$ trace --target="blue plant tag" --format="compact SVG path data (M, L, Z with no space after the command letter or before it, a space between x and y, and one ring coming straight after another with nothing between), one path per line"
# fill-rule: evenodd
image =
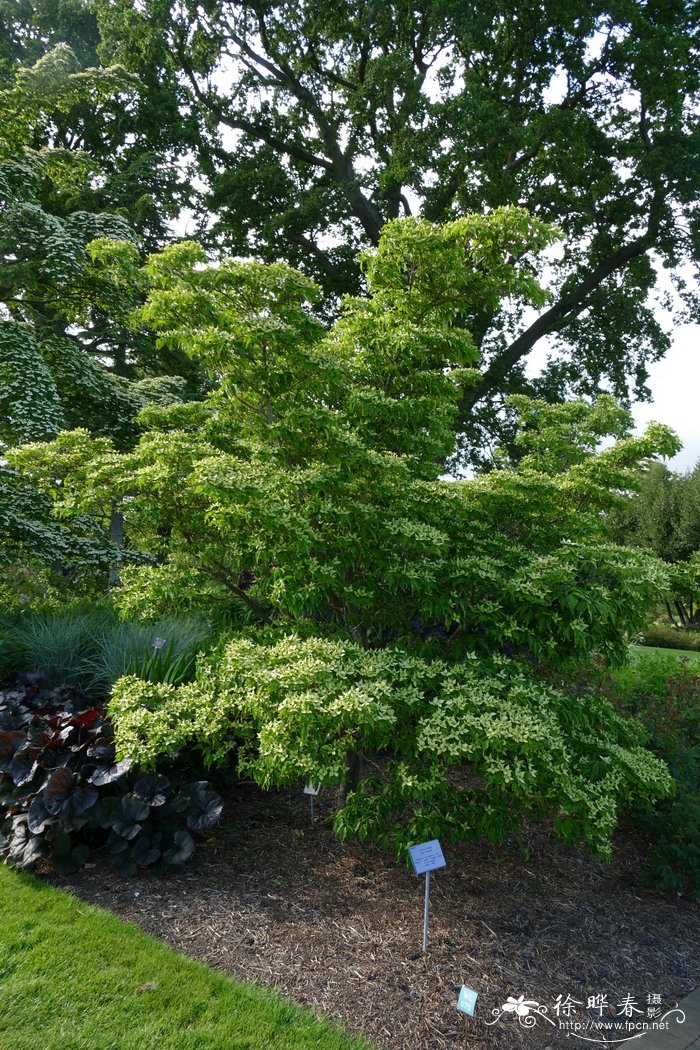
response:
M457 1005L457 1009L468 1016L473 1017L478 996L477 992L471 989L466 986L462 986L459 995Z

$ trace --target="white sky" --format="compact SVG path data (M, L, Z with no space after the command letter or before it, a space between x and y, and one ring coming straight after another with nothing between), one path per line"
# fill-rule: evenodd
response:
M650 378L648 383L653 395L653 402L635 405L633 411L638 428L642 430L649 421L654 420L671 426L683 442L683 451L667 464L675 471L684 471L693 467L700 458L700 325L689 324L676 327L671 348L664 359L650 366Z

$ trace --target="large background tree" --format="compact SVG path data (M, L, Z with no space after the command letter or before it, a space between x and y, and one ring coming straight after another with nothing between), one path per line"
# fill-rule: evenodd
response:
M282 257L320 281L329 294L360 288L357 244L376 244L385 221L415 209L433 221L515 203L562 227L565 237L550 269L551 301L533 317L504 306L486 308L471 329L482 352L481 378L461 399L462 426L478 446L494 428L494 412L508 392L530 388L547 399L608 389L625 400L630 382L636 396L644 396L647 365L667 350L668 340L650 306L660 263L674 271L697 256L699 175L697 110L700 69L698 8L686 2L597 2L583 6L563 0L505 5L498 0L472 5L440 0L420 6L364 0L296 0L282 2L99 0L104 53L153 78L153 67L181 92L180 119L198 118L198 166L205 182L200 211L212 245L271 261ZM529 354L545 339L552 358L539 380L527 383L524 373ZM698 316L698 298L686 288L682 291L691 316Z
M42 120L34 122L27 145L35 149L51 147L90 157L99 176L75 186L70 206L93 212L113 212L124 217L147 249L153 250L168 239L169 224L188 201L187 179L180 158L191 136L191 127L180 113L179 97L172 81L148 66L140 71L140 92L132 78L129 91L123 91L115 106L102 94L73 91L69 106L57 91L62 85L53 61L53 80L44 72ZM65 56L70 48L70 62L64 60L64 73L81 73L100 66L100 33L93 5L82 0L0 0L0 71L5 86L59 48ZM49 87L57 92L52 103ZM171 133L177 129L175 142Z
M668 562L685 561L700 549L700 464L684 474L676 473L657 461L642 475L637 490L617 510L613 518L617 540L630 545L653 550L659 557Z
M102 152L88 152L90 136L85 129L115 125L138 104L134 77L121 68L81 67L75 52L61 42L30 66L13 66L8 86L0 92L3 120L0 129L0 447L54 437L63 428L83 426L94 434L109 435L122 449L135 441L139 430L135 417L147 401L168 398L199 381L183 355L158 353L153 340L130 329L127 318L146 290L137 282L124 282L119 275L122 256L139 261L139 242L150 239L143 227L138 234L124 216L143 217L137 208L126 207L130 189L119 205L107 189L121 163L116 146L111 164L102 165L111 142L103 141ZM61 567L87 565L89 573L111 556L108 547L94 539L100 528L94 523L84 523L72 539L50 516L50 508L31 484L11 472L0 458L0 565L11 566L24 592L38 562ZM119 540L119 517L108 499L102 515L113 523L113 538ZM160 214L163 225L175 205L166 201ZM183 371L185 376L163 380L163 373ZM104 249L99 238L121 239Z

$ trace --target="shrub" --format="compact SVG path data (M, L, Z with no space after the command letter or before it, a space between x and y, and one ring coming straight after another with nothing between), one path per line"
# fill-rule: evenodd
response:
M700 896L700 669L695 662L679 662L677 658L641 655L637 661L611 672L599 671L586 674L584 689L594 689L599 695L609 698L622 713L635 717L646 728L653 751L668 764L675 783L675 793L668 798L657 802L651 810L637 807L633 813L639 825L653 838L650 877L659 886Z
M567 841L581 841L606 856L619 809L636 799L656 799L671 787L667 769L642 746L644 734L639 726L618 716L610 703L601 698L582 703L529 677L510 659L485 664L473 658L454 666L394 649L368 650L348 641L257 633L254 637L238 637L198 660L196 680L177 688L126 677L116 684L109 709L117 730L118 752L148 766L162 753L193 746L210 766L225 760L234 746L240 774L255 779L262 787L291 785L300 780L330 784L345 781L349 756L361 754L375 758L371 774L360 780L335 818L339 835L369 836L401 853L407 843L438 836L452 842L486 836L496 842L518 827L524 813L548 818Z
M656 623L649 626L644 633L642 645L686 651L700 651L700 631L674 627L667 623Z
M61 873L73 872L87 859L93 847L106 847L115 868L122 874L133 874L140 868L153 868L161 873L179 867L194 853L195 841L191 833L208 830L218 822L223 802L205 780L178 786L171 769L167 777L160 769L145 775L132 767L130 760L116 761L112 727L103 709L92 706L88 698L68 686L52 690L41 688L38 675L26 686L0 691L0 853L19 867L31 867L41 856L50 855L54 868Z

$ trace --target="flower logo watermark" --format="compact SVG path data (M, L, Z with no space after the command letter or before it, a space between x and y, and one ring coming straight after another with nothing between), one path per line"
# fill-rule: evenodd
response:
M507 1001L501 1008L503 1012L513 1012L520 1016L526 1016L530 1013L531 1009L536 1009L540 1006L535 1000L525 1000L525 997L521 995L517 1000L512 997L508 997Z
M549 1017L547 1007L535 1000L527 999L522 995L517 998L510 996L500 1008L496 1008L491 1012L495 1020L484 1022L488 1025L496 1024L504 1015L511 1014L518 1018L518 1022L522 1027L529 1028L536 1027L539 1017L554 1026L554 1021Z

